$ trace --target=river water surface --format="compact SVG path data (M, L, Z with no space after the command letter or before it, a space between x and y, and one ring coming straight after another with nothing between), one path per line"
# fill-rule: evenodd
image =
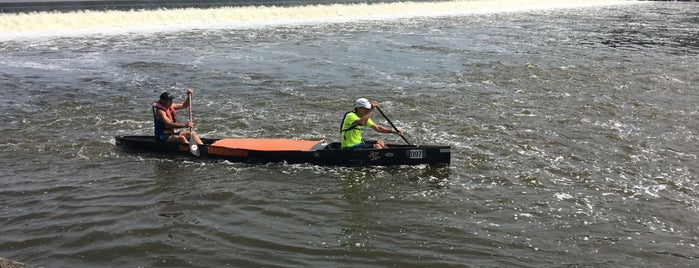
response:
M626 2L568 7L515 8L514 1L494 1L503 5L424 17L423 7L401 2L391 7L400 13L373 17L372 13L305 18L313 6L291 11L292 20L275 20L267 12L251 23L183 22L151 26L152 20L167 20L130 10L130 16L142 16L144 26L91 28L69 23L56 29L11 22L17 17L0 16L4 33L0 40L0 135L0 256L43 267L445 267L696 267L699 263L699 105L699 5L695 3ZM358 96L378 100L384 112L414 143L452 145L452 165L446 168L410 167L349 168L277 163L260 165L126 152L115 146L114 135L152 134L151 104L162 91L172 91L181 102L190 87L194 89L193 106L197 132L206 137L268 137L337 140L340 120ZM401 144L400 138L368 132L364 136ZM199 16L171 9L172 17ZM78 14L51 14L66 20ZM373 120L387 126L380 114Z

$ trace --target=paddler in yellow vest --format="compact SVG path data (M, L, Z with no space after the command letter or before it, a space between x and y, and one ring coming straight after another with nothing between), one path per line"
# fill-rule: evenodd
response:
M344 149L371 148L380 149L387 148L385 144L382 140L370 141L364 141L362 138L362 133L365 127L371 128L380 133L392 133L400 135L403 135L402 131L396 131L391 129L374 123L371 118L372 113L378 105L378 101L369 101L365 98L360 98L355 101L354 107L354 111L347 112L344 117L341 126L342 139L341 148Z
M187 89L187 98L184 103L173 103L174 96L168 92L163 92L160 96L159 100L152 105L154 120L154 131L155 137L158 141L177 142L185 144L190 144L188 142L190 135L193 135L197 144L202 145L203 143L194 131L191 132L188 130L177 132L176 129L181 128L190 128L194 126L194 122L181 123L177 123L176 114L176 110L184 109L190 107L190 100L189 96L194 93L192 89Z

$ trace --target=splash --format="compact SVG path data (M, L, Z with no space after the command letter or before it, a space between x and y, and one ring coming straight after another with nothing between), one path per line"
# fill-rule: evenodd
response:
M97 34L118 34L140 32L151 32L176 31L196 29L243 28L277 25L345 22L369 20L383 20L416 17L449 16L506 12L515 12L547 9L574 8L609 5L629 4L624 0L578 0L570 1L542 0L516 1L518 0L464 1L428 2L403 2L368 4L341 4L282 7L251 6L243 7L227 7L207 9L194 8L150 10L112 11L41 12L12 14L0 14L0 31L4 40L19 37L44 36L63 36Z

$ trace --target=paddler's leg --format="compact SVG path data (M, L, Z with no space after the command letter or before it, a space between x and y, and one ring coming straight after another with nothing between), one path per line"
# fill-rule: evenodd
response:
M378 139L374 145L374 148L378 149L382 149L387 148L383 140L379 139L379 141Z
M194 135L195 142L199 145L203 145L203 143L196 133L195 131L190 132ZM186 140L189 140L190 136L191 135L189 131L182 131L181 134ZM187 143L188 145L188 142Z
M194 131L192 131L192 135L194 135L195 142L199 145L203 145L203 143L201 139L199 138L198 134Z
M189 144L189 143L186 137L181 133L179 135L175 134L169 136L166 141L169 142L175 142L180 143Z

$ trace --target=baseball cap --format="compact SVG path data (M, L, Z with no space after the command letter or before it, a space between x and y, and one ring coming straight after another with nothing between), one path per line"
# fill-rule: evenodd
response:
M367 109L371 109L372 107L371 103L365 98L361 98L357 99L354 105L354 108L362 107Z
M167 92L163 92L160 96L160 99L163 100L168 100L172 101L174 98L174 97L171 93Z

